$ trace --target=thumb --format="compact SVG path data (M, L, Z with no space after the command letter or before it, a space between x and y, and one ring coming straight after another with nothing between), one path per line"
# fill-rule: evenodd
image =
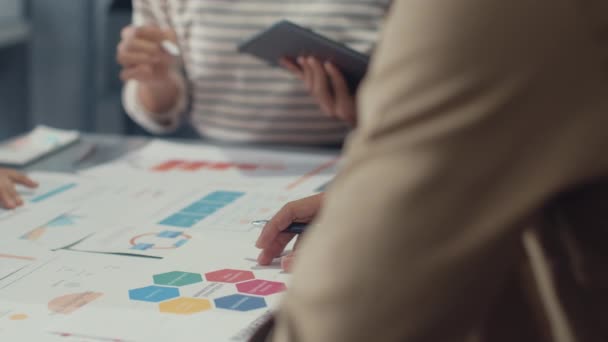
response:
M162 30L165 39L172 41L172 42L177 43L177 36L176 31L170 28L166 28Z
M295 243L291 252L281 258L281 268L286 272L291 272L294 263L296 258L296 252L300 243L302 239L298 238Z
M295 261L296 253L295 251L286 255L281 258L281 268L286 272L291 272L294 263Z

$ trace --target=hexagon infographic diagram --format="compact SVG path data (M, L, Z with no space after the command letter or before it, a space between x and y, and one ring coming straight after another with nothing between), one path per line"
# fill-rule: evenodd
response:
M154 275L153 278L155 285L175 286L179 287L193 284L198 283L203 281L202 276L197 273L193 273L177 271L172 271L174 272L170 272Z
M236 283L245 281L255 279L253 272L249 271L240 270L232 269L223 269L218 271L210 272L205 274L205 278L209 281L228 283Z
M182 297L164 302L160 303L159 306L160 312L167 313L187 315L196 313L208 310L212 308L211 302L207 299L191 298Z
M279 282L260 279L255 279L254 273L246 270L230 269L222 269L204 274L204 278L212 284L225 283L236 285L228 287L236 293L213 299L181 297L180 288L204 282L203 276L199 273L179 271L174 271L156 274L152 276L154 285L129 290L129 299L136 301L158 303L158 310L163 313L182 315L189 315L213 309L212 308L243 312L266 308L267 303L264 297L276 294L286 290L286 284Z
M263 308L267 306L266 302L264 298L244 295L239 294L231 295L215 299L214 301L217 308L218 308L236 311L249 311L258 309Z
M239 282L236 286L239 292L254 295L262 296L266 296L278 293L286 290L285 284L280 282L269 281L258 279L249 281L240 283Z
M158 303L164 301L175 298L180 296L180 291L176 288L171 287L155 286L148 286L146 287L129 290L129 298L132 300L150 302Z

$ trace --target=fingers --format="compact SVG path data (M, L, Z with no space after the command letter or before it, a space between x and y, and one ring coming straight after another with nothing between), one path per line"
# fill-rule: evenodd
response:
M169 40L175 43L177 43L178 39L176 31L170 28L162 29L165 39Z
M6 189L7 194L12 202L13 208L19 206L20 206L24 203L23 202L20 195L19 195L14 186L15 185L11 185L10 187Z
M6 172L8 176L14 183L17 183L25 186L30 188L34 188L38 186L38 183L33 180L26 175L20 172L14 170L10 170Z
M286 255L281 258L281 266L282 270L286 272L290 272L293 268L294 260L295 262L296 253L297 252L293 251L292 252Z
M258 262L262 265L267 265L271 263L273 259L279 256L283 251L287 245L296 235L282 232L293 222L310 222L316 215L321 205L322 199L322 194L318 194L312 196L288 203L280 209L266 225L260 235L255 245L262 250L258 257Z
M127 40L124 40L119 43L118 49L119 53L142 53L152 55L159 55L162 51L160 44L155 42L138 39L131 39Z
M137 33L141 30L146 30L148 27L128 27L123 30L123 39L119 44L117 50L117 61L124 66L130 66L136 63L151 63L155 59L160 59L164 53L159 43L164 39L148 39ZM155 28L163 38L167 34L159 29Z
M260 265L267 265L271 264L273 260L281 255L287 245L295 236L295 234L282 233L273 240L270 245L266 246L260 253L257 260Z
M279 60L279 64L284 68L288 70L297 77L302 80L304 79L304 75L302 70L298 65L287 58L282 58Z
M1 169L3 177L0 181L0 202L5 208L12 209L23 204L21 197L17 191L14 184L20 184L30 188L34 188L38 186L38 184L23 173L14 170L6 169Z
M313 76L312 71L309 65L306 61L306 57L298 57L298 64L302 71L303 76L303 80L307 90L311 92L312 92Z
M351 94L346 81L341 72L332 63L326 62L323 64L313 57L299 57L297 66L289 65L286 61L281 64L290 70L299 66L299 74L307 89L316 100L323 112L330 116L350 123L355 125L357 115L355 98Z
M160 57L153 54L144 53L138 52L125 52L118 55L117 58L118 63L124 67L130 67L135 66L141 64L149 64L156 63L160 61Z
M158 44L140 40L134 40L132 41L123 41L118 45L116 59L118 63L124 67L130 67L142 64L170 64L171 60L168 55Z
M11 182L9 178L3 178L0 182L0 204L4 207L8 209L13 209L22 203L22 202L17 193L12 182Z
M151 81L155 79L155 73L153 67L149 65L145 64L141 64L133 67L123 69L120 74L120 78L124 81L132 79L143 82L147 82Z
M168 38L166 30L164 30L155 25L134 26L132 25L124 28L121 32L121 38L124 40L138 39L152 42L159 43L163 40Z
M290 235L281 232L294 222L301 222L306 223L311 221L316 215L320 208L322 201L323 195L322 193L287 203L277 212L265 226L256 243L256 247L263 249L268 248L279 235Z
M288 203L281 208L264 227L256 243L256 247L263 249L270 248L277 239L278 238L283 236L282 231L287 228L290 224L296 220L297 216L297 201Z
M296 257L296 253L298 248L298 246L301 240L301 237L298 237L291 252L281 258L281 267L283 271L287 272L291 272Z
M162 41L168 39L176 41L175 31L168 29L163 30L155 26L144 26L138 27L130 26L122 30L122 40L117 49L117 62L125 68L121 71L120 78L124 81L131 79L147 82L158 80L165 80L168 75L170 66L174 59L160 46Z
M17 206L11 195L6 191L0 191L0 203L4 208L9 209L13 209Z
M356 106L355 99L351 94L346 81L341 72L331 63L325 61L324 68L329 76L330 81L332 86L335 100L334 113L338 118L351 123L355 123L357 114L356 111Z
M317 100L322 110L326 113L330 114L334 114L333 109L334 99L331 93L331 90L329 86L329 82L327 74L322 65L318 60L312 57L308 57L306 61L308 64L312 73L312 90L313 95Z

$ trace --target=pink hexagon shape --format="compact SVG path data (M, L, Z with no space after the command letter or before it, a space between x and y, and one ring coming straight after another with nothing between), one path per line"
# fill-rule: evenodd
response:
M286 290L286 287L284 283L264 280L253 280L241 283L236 285L239 292L244 293L261 296L266 296L281 292Z
M228 283L236 283L248 280L255 279L253 272L249 271L240 270L232 269L223 269L218 271L210 272L205 274L205 278L209 281Z

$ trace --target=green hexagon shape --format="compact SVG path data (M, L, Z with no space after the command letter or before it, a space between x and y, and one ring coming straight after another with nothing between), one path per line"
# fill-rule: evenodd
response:
M159 285L172 286L176 286L178 287L198 283L203 281L201 274L185 272L178 271L169 272L155 275L153 277L155 284Z

